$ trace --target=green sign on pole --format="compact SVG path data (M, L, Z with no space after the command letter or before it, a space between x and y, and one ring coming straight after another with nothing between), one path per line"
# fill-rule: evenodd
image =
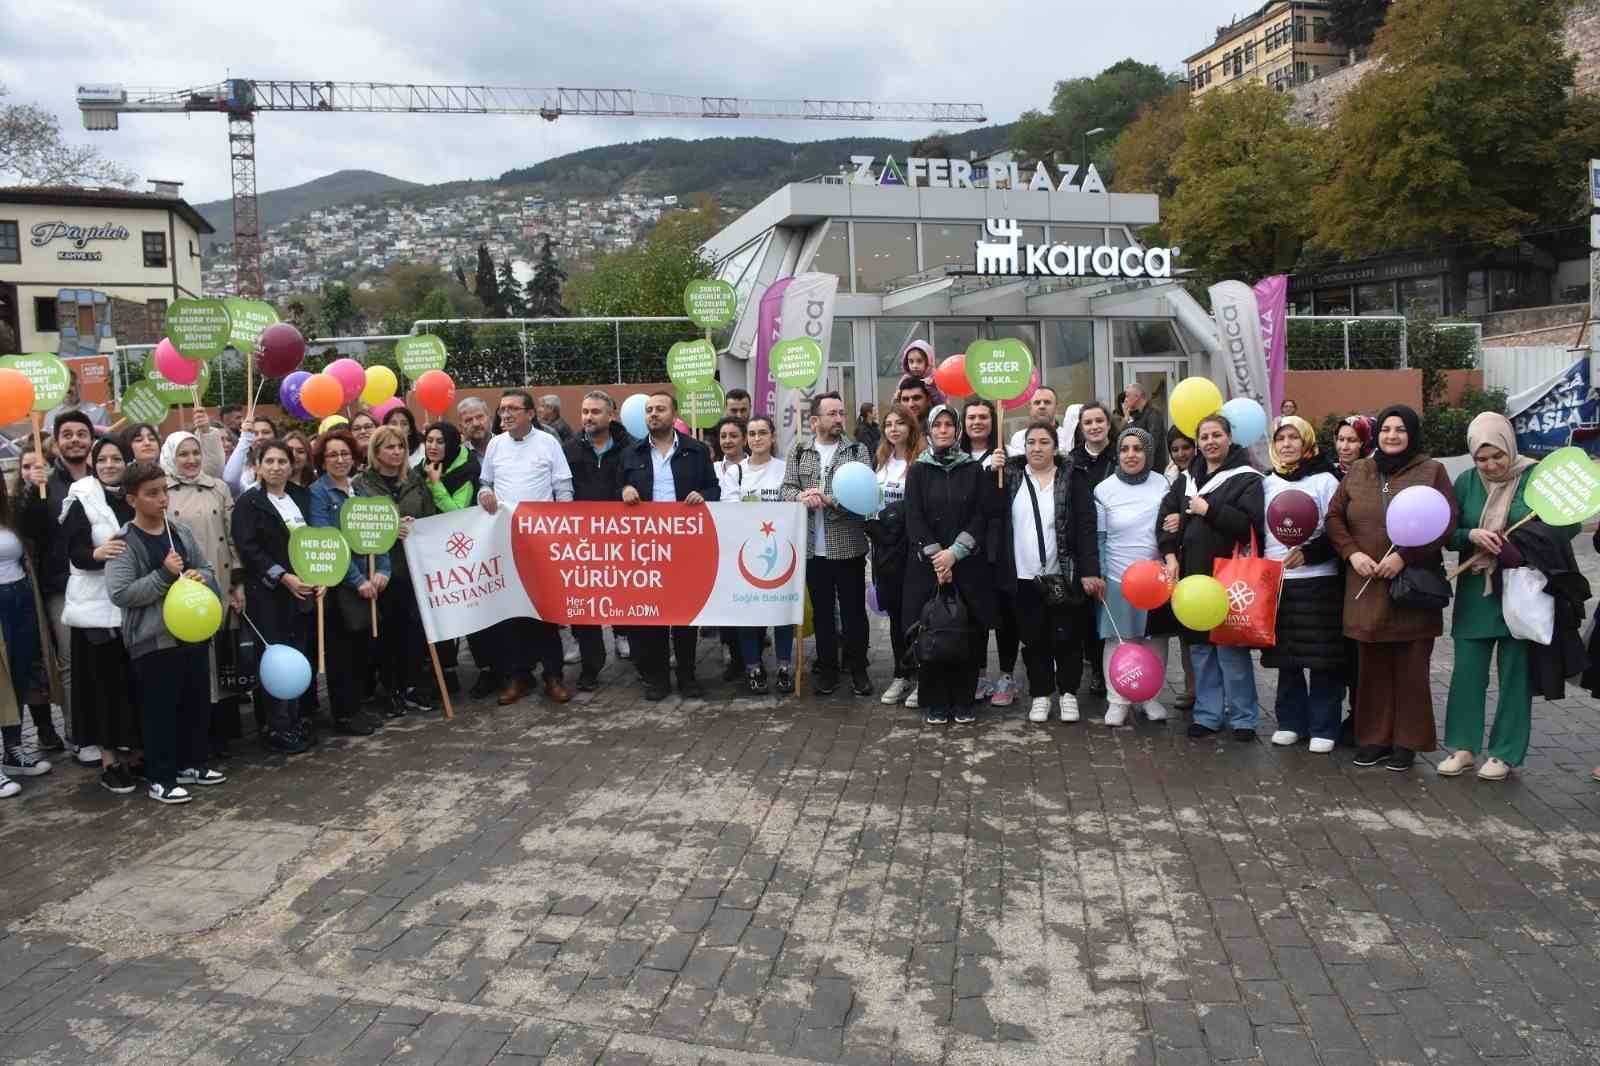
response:
M247 358L253 353L262 333L268 327L278 322L279 318L274 308L265 302L228 297L224 302L230 323L229 345Z
M709 428L721 418L725 398L723 387L714 380L697 386L678 389L679 416L694 430Z
M169 402L155 383L148 379L131 384L122 394L120 408L122 416L133 423L145 423L158 427L167 415Z
M968 346L965 361L966 376L974 391L979 397L993 401L1013 400L1029 387L1033 371L1032 355L1020 340L1010 338L996 341L983 340L975 341Z
M291 564L298 579L314 586L335 587L342 581L348 572L351 554L350 547L341 533L337 528L304 526L294 530L291 535L289 550Z
M1525 500L1539 519L1550 525L1571 525L1583 522L1600 510L1600 469L1581 448L1570 446L1557 450L1538 463L1529 479L1525 492Z
M689 282L684 293L685 312L698 327L705 330L720 329L732 323L735 315L737 299L733 286L726 281L714 280L698 280Z
M699 340L678 342L672 345L667 356L666 367L669 380L679 387L696 387L711 381L716 373L716 349L709 340Z
M179 299L168 308L165 318L166 335L183 357L193 360L206 360L219 356L229 343L232 329L227 306L222 299Z
M55 355L46 353L11 355L0 359L0 368L17 370L29 378L35 393L34 411L47 412L63 401L70 385L69 371L65 364Z
M199 363L199 373L193 385L180 385L169 380L156 368L153 351L145 364L145 379L154 385L163 399L169 404L194 404L196 391L202 396L208 387L211 374L211 365L208 361Z
M447 353L444 343L439 337L431 335L420 335L404 338L397 343L395 349L397 365L408 379L414 380L430 370L443 369L447 361Z
M351 551L358 555L373 555L387 552L396 543L401 521L397 507L389 497L357 497L351 496L341 505L339 513L339 527Z
M822 372L823 356L819 343L809 338L781 340L774 345L769 356L772 378L779 385L791 388L808 388L815 384Z

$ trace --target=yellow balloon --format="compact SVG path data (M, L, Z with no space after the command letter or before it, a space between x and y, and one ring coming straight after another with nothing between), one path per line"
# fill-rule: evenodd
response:
M1194 438L1200 419L1219 411L1224 403L1219 389L1210 379L1202 377L1191 377L1185 379L1174 388L1169 401L1169 408L1172 424L1176 426L1186 435Z
M348 420L345 416L334 414L336 415L330 415L323 419L319 425L318 433L325 433L336 426L348 424Z
M1172 593L1171 604L1174 614L1180 623L1193 630L1207 633L1222 623L1228 615L1228 600L1223 586L1213 577L1202 575L1192 575L1180 580Z
M380 404L394 397L398 389L398 380L393 370L383 365L366 366L366 381L359 398L370 407Z
M211 639L221 626L222 610L219 598L205 584L182 577L171 586L163 601L163 619L170 633L179 640L189 643L203 643Z

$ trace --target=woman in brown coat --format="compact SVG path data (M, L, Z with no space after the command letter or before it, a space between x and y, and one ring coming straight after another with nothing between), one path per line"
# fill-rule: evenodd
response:
M1442 634L1443 610L1397 606L1390 598L1389 583L1405 566L1442 567L1442 548L1454 528L1458 507L1444 466L1421 453L1420 420L1413 409L1399 404L1383 410L1377 418L1378 447L1372 456L1354 462L1331 502L1325 525L1330 542L1347 564L1343 632L1359 644L1359 668L1354 713L1358 767L1382 764L1394 771L1410 770L1417 752L1436 749L1436 729L1428 677L1433 640ZM1384 511L1399 491L1417 485L1433 487L1449 501L1452 518L1438 540L1424 546L1391 550Z

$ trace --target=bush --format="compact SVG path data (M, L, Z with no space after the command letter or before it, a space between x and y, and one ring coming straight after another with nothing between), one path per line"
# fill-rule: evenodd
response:
M1463 391L1458 406L1437 406L1427 409L1421 418L1425 452L1436 457L1460 455L1467 453L1467 427L1475 416L1486 411L1504 414L1507 395L1503 389L1483 390L1468 388Z

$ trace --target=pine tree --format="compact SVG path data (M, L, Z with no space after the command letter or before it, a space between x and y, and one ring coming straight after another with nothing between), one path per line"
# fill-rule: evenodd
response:
M532 317L560 317L568 313L561 301L561 290L567 276L555 256L550 236L546 235L543 239L539 256L525 290L526 313Z
M527 308L522 286L517 283L509 255L500 265L498 275L503 317L513 318L525 316Z
M485 317L503 317L503 306L498 284L496 267L485 243L480 243L473 291L483 305Z
M1356 50L1364 55L1370 47L1379 28L1383 25L1392 0L1331 0L1328 29L1331 37L1346 48Z

